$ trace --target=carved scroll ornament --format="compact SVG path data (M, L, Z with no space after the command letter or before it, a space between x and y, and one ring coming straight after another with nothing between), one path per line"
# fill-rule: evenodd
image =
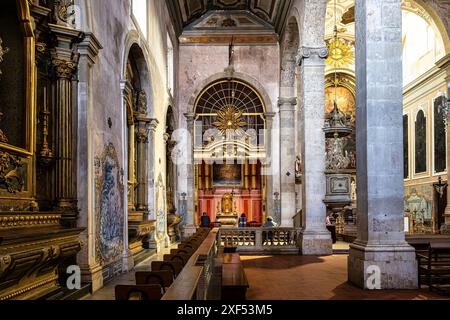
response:
M11 193L22 192L24 185L24 181L23 177L19 174L18 169L22 167L22 164L20 158L13 156L7 152L0 151L0 182L6 185L7 190Z

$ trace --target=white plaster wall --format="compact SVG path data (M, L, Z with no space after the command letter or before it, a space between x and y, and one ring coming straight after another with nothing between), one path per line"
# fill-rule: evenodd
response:
M92 138L93 154L81 156L89 157L88 161L94 164L94 159L101 154L105 145L113 143L117 152L121 168L127 168L126 150L125 123L120 83L123 79L126 62L128 58L127 54L132 42L137 42L143 51L149 72L148 83L143 87L150 87L152 92L149 96L150 117L157 119L160 123L155 134L155 152L154 181L161 174L165 184L165 147L163 136L165 129L165 116L170 100L167 88L167 63L166 58L167 36L169 32L173 42L175 59L174 64L175 72L177 68L178 46L166 6L166 1L148 1L148 36L146 40L136 27L131 16L131 0L122 1L100 0L91 1L79 0L75 3L81 7L81 27L83 31L92 33L97 37L103 48L99 53L93 69L93 75L90 84L90 94L93 100L93 106L91 124L88 135ZM80 214L89 216L91 221L95 218L95 207L99 204L95 203L87 209L83 208ZM89 186L78 186L93 190L95 182L93 178ZM108 118L112 119L112 128L108 127ZM174 111L177 115L177 107L173 104ZM79 198L80 203L88 199ZM123 181L126 187L126 175ZM96 202L95 195L90 195ZM124 205L124 211L128 206Z

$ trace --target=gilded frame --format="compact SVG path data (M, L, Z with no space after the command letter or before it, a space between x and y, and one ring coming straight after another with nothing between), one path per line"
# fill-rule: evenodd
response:
M25 79L24 83L25 99L25 108L26 114L25 118L26 144L25 148L15 146L5 143L0 143L0 147L1 149L10 151L28 158L32 157L34 153L35 137L35 130L36 96L36 75L35 52L35 39L28 0L16 0L18 14L18 18L22 26L22 31L23 35L25 64L24 69Z

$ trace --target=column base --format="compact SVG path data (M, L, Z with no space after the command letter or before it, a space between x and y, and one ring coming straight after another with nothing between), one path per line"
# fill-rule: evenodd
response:
M350 254L348 260L348 280L353 284L365 290L387 290L396 289L401 290L408 289L413 290L418 288L418 270L415 249L403 241L398 244L382 245L369 245L356 242L350 246ZM377 279L377 272L379 276Z
M299 244L301 254L305 256L328 256L333 254L331 234L326 230L322 232L318 231L302 231L300 235Z
M81 267L81 277L82 283L90 283L91 285L91 292L94 293L100 289L103 288L103 270L101 265L94 265L96 266L88 267Z
M126 250L123 254L122 261L122 269L124 273L132 271L135 265L133 256L130 250Z
M186 238L195 234L197 230L197 228L193 225L187 225L182 228L183 234L183 238Z

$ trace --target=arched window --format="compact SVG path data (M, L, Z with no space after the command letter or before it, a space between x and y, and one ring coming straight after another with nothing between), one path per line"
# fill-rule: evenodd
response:
M196 136L204 133L211 129L217 129L221 130L229 127L235 130L240 129L247 131L251 130L256 133L260 144L264 144L265 112L265 106L260 96L256 90L244 82L237 80L220 80L205 88L203 92L198 97L195 111L198 121L202 123L202 133L196 131ZM223 126L217 125L225 120L229 116L232 118L236 117L236 119L231 119L233 123L223 123ZM231 112L233 114L227 115Z
M420 110L417 115L416 119L415 128L415 174L425 173L427 170L427 154L426 156L427 148L427 139L426 134L427 130L426 117L424 111Z

